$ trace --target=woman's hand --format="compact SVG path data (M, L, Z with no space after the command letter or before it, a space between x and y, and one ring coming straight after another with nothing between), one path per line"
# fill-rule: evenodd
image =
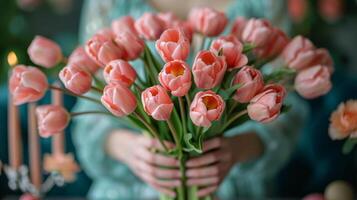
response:
M162 155L153 151L152 149L163 150L160 142L156 139L149 138L143 135L132 133L128 131L121 130L111 133L107 140L107 152L116 159L127 164L132 171L145 182L157 190L170 196L175 197L175 192L171 189L180 186L180 180L179 161L174 158ZM173 148L175 146L171 143L165 141L165 145L169 148ZM168 167L171 169L166 169L162 167Z
M187 185L192 186L204 187L198 191L198 196L201 197L205 196L216 191L219 185L235 162L233 158L234 156L229 140L222 138L215 138L204 142L203 147L203 154L195 158L190 159L186 163L187 171L186 169Z
M223 137L215 138L204 142L203 147L203 154L197 157L191 159L186 162L186 168L187 185L199 187L198 196L201 197L208 195L216 191L223 180L230 170L232 166L238 162L243 162L257 157L263 153L263 145L259 137L254 133L250 133L227 138Z

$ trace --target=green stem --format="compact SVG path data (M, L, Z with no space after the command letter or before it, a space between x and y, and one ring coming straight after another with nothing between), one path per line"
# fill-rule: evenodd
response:
M180 108L181 118L182 118L183 130L183 134L186 134L187 130L186 122L187 122L186 120L185 109L182 97L178 97L179 104Z
M104 93L103 92L103 90L97 87L93 86L91 86L91 89L96 92L100 94Z
M98 104L102 105L100 100L98 100L94 98L81 95L78 95L67 90L63 88L51 85L50 86L49 85L50 89L55 90L57 90L61 91L66 94L72 96L77 97L91 101Z
M229 127L229 125L235 121L235 120L244 115L247 114L247 110L244 110L238 113L234 116L228 120L228 121L223 127L221 131L221 132L225 131L225 129Z
M150 85L154 85L157 82L156 79L155 75L153 74L153 70L150 69L150 65L146 59L147 59L144 55L144 58L141 58L144 64L145 68L145 71L147 75L148 73L148 77L150 81L148 82L151 82Z
M163 138L160 138L156 129L150 124L139 114L134 111L132 114L144 124L152 134L153 135L157 138L162 146L167 153L169 150L164 143L162 139Z
M185 95L185 96L188 106L189 109L191 105L191 101L190 98L188 94Z
M181 182L181 186L178 189L178 199L181 200L186 200L186 187L185 164L185 157L182 146L177 133L174 127L172 121L171 123L170 119L166 121L171 132L175 141L177 147L179 151L179 155L178 156L180 163Z
M207 37L203 36L202 41L200 48L199 50L198 48L198 52L202 50L204 50L205 45L206 41L206 38Z
M89 114L103 114L112 116L112 114L108 112L102 111L86 111L84 112L72 112L70 113L71 117L73 117Z
M234 112L234 109L238 106L239 102L238 101L234 101L233 105L231 106L228 112L228 115L230 115L233 110Z
M136 83L134 82L133 84L137 91L141 94L143 89Z

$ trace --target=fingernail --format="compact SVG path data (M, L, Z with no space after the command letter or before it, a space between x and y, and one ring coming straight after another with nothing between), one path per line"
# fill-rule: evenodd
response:
M175 181L174 185L176 186L180 186L181 184L181 182L179 181Z

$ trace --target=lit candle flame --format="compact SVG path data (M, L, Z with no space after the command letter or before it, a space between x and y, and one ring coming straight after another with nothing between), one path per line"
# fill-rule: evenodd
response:
M14 66L18 63L18 59L14 51L10 51L7 57L7 61L10 66Z

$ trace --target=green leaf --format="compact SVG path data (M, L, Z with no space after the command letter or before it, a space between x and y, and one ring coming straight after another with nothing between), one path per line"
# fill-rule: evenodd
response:
M251 51L255 48L255 45L249 43L245 43L243 49L243 53L247 53Z
M292 105L288 105L284 104L281 109L281 113L284 113L289 112L292 107Z
M356 144L357 146L357 139L347 139L343 145L343 146L342 150L343 154L347 154L351 152L354 148Z
M227 89L223 90L222 88L219 92L219 95L225 100L227 100L231 98L237 89L238 89L243 85L241 84L236 84L232 86Z
M296 74L296 70L287 68L286 67L282 67L274 70L271 74L264 76L264 80L266 83L269 82L277 82L284 79L295 75Z
M172 113L171 116L171 120L177 133L178 133L180 138L182 138L183 133L182 122L181 124L181 119L176 109L177 108L174 108Z
M95 87L96 87L103 90L105 86L105 83L94 75L92 76L93 78Z
M184 135L184 141L186 145L186 148L183 149L188 152L192 152L192 151L196 152L200 154L202 153L202 148L203 134L200 134L199 138L198 136L198 141L194 141L194 138L192 133L188 133Z

